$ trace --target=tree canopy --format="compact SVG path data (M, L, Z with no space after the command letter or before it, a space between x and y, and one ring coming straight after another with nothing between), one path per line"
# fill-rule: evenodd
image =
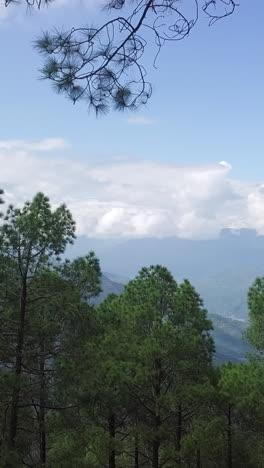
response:
M72 468L76 466L86 468L233 468L241 466L252 468L262 465L264 453L263 435L264 423L263 310L264 278L257 279L249 292L249 314L250 324L248 335L257 352L242 364L228 363L216 368L214 360L214 343L211 335L212 325L199 295L187 279L178 284L166 267L159 265L142 268L136 277L127 284L120 295L111 294L97 306L94 300L100 292L101 274L99 261L93 252L70 261L59 256L74 239L75 224L67 207L62 205L53 210L47 197L41 192L19 209L10 205L6 210L0 230L0 465L4 468L32 467Z

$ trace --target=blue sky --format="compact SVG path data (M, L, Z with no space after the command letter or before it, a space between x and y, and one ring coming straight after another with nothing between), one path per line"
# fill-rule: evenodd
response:
M36 154L40 161L63 157L65 161L103 165L126 158L139 164L145 159L151 164L169 164L173 166L203 167L205 171L216 166L219 161L226 161L232 166L227 177L238 184L247 183L247 189L239 189L239 198L253 184L264 181L264 160L263 156L264 138L263 126L264 120L264 86L263 27L264 5L263 0L243 1L235 14L209 28L206 18L201 17L199 24L188 39L176 44L170 44L163 49L158 60L158 69L149 68L149 75L153 85L153 95L147 106L136 113L113 113L97 119L94 115L88 114L84 104L73 105L62 96L58 96L53 92L49 83L38 80L38 70L41 66L41 59L32 47L32 42L39 34L40 30L56 26L77 26L90 22L101 23L102 17L94 0L60 0L61 5L51 7L46 11L29 15L23 7L14 6L7 16L3 17L4 9L0 10L0 54L1 59L0 92L1 113L0 140L34 142L52 138L65 140L70 144L55 145L52 151ZM146 54L146 63L151 63L154 52L151 46ZM254 222L243 219L241 225L254 227Z
M16 7L18 18L6 19L2 22L0 31L1 81L0 91L1 113L1 136L6 139L36 139L59 135L69 139L77 152L89 153L96 157L120 154L183 163L207 163L224 159L232 164L234 173L240 177L260 178L263 166L264 68L263 50L264 34L263 25L264 5L262 0L244 1L234 16L208 29L206 19L202 17L198 27L186 41L164 48L158 60L158 70L150 70L154 91L148 106L137 113L157 122L152 125L129 125L125 122L129 116L125 114L112 114L97 120L93 115L88 115L83 104L74 106L62 97L54 94L49 84L37 80L41 60L32 48L32 41L39 33L40 29L55 25L83 24L83 18L100 22L97 7L91 8L81 5L78 9L70 6L51 8L46 12L28 15L23 7ZM150 50L147 59L151 58L152 50ZM78 4L77 0L68 3Z

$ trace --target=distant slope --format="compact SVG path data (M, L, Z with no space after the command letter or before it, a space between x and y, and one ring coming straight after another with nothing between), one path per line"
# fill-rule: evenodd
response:
M243 338L243 332L245 331L247 324L243 321L231 319L231 318L209 313L209 317L213 323L214 329L212 333L216 347L216 352L214 360L217 364L229 361L237 363L245 361L245 355L252 350ZM99 303L102 301L111 293L118 294L122 294L124 289L124 285L111 280L104 275L103 275L101 284L102 292L95 302Z
M116 295L122 294L122 293L124 289L124 285L120 283L112 281L112 280L107 277L103 274L101 280L101 287L102 291L98 297L96 298L95 303L97 304L103 301L110 294L118 294Z
M174 237L161 239L153 238L147 238L126 240L110 239L103 240L80 237L76 241L76 245L66 252L70 257L85 254L92 248L100 259L101 268L105 271L111 271L110 279L114 282L123 283L128 278L133 278L143 266L148 266L152 264L160 264L166 266L178 281L187 278L193 283L203 299L206 307L212 313L242 319L247 319L247 292L256 276L264 276L264 236L256 236L256 231L244 229L234 232L225 228L218 239L204 240L195 240L181 239Z
M210 311L211 314L214 314L240 320L247 320L247 294L250 287L257 276L262 273L258 268L250 267L245 268L239 271L231 270L224 271L213 276L193 279L192 283L203 299L206 309ZM126 284L130 279L112 273L104 272L105 276L115 283Z
M127 284L129 282L129 278L127 277L122 276L117 274L107 272L103 272L104 277L105 276L112 281L117 283L121 283L123 285Z
M103 271L109 271L120 276L131 278L144 266L159 264L166 266L172 273L177 280L188 278L192 281L196 279L214 276L225 271L238 271L253 269L264 273L264 236L256 236L255 231L247 230L242 230L235 234L231 231L225 230L219 238L208 240L192 240L173 237L160 239L152 238L133 239L106 245L106 241L99 247L98 242L95 250L98 254ZM91 241L87 240L87 245Z
M215 342L216 349L215 362L219 364L228 361L236 363L243 362L246 360L246 353L254 352L243 336L248 323L213 314L208 314L213 323L214 329L212 334Z
M232 269L224 271L212 276L194 279L193 283L199 293L203 299L205 306L211 313L221 315L228 316L232 318L247 320L247 296L249 288L253 283L257 276L264 274L264 270L262 268L245 266L245 267L236 270Z

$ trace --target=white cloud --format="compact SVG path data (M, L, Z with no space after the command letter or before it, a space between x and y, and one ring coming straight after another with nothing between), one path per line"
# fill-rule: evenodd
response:
M49 151L57 149L64 149L70 146L63 138L50 138L48 139L41 140L37 142L30 142L19 140L8 140L4 141L4 140L0 141L0 150L8 150L33 151Z
M142 126L152 125L156 123L156 121L152 119L142 116L135 116L137 117L132 117L127 119L127 123L131 125L144 125Z
M6 8L4 0L0 0L0 21L9 18L14 19L21 18L21 13L25 15L29 13L29 11L25 1L21 1L21 5L17 2L12 3ZM98 6L98 0L54 0L54 2L48 7L43 5L39 11L39 15L45 13L50 13L50 9L55 9L63 7L63 8L68 7L72 7L76 8L76 4L80 6L84 6L88 9L93 7ZM33 8L37 9L37 5Z
M0 141L0 187L5 189L7 202L20 203L30 198L38 191L43 191L49 196L54 206L64 201L71 210L77 222L78 234L99 237L112 237L177 236L189 238L209 238L217 235L223 227L239 228L244 227L257 229L258 233L264 234L264 185L251 182L243 182L232 178L232 168L228 163L224 162L200 166L180 166L158 162L131 160L114 160L109 164L97 164L54 156L55 151L66 146L66 141L59 139L49 139L34 143L15 141ZM46 153L36 153L48 150L53 157L46 157Z

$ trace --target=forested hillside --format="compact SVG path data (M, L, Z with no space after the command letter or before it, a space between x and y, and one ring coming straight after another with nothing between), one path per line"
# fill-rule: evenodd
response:
M153 239L155 238L138 239L123 241L115 239L106 239L102 240L79 237L73 247L69 248L67 252L71 258L83 254L88 250L93 249L100 258L101 268L113 275L112 280L119 282L125 282L134 277L141 268L153 264L161 264L167 267L178 281L188 278L195 286L201 295L207 308L213 313L239 319L247 320L247 292L256 277L264 275L264 236L257 236L254 230L245 229L234 231L226 229L221 232L219 238L199 241L175 238Z
M0 0L0 100L1 106L0 169L0 468L264 468L264 160L263 155L264 1L205 0Z
M222 364L229 361L236 363L244 362L248 359L248 354L253 352L253 348L250 345L245 335L248 324L244 322L214 314L209 313L208 316L212 322L213 326L212 334L215 345L215 354L214 358L216 364Z
M237 363L245 361L247 354L251 352L252 350L244 335L247 327L247 322L246 322L210 312L218 308L218 299L216 294L216 304L214 308L213 295L215 289L211 291L211 300L212 308L206 308L210 311L208 315L213 325L212 335L215 343L215 349L214 362L217 364L229 361ZM98 304L104 300L110 294L122 294L124 290L125 285L109 279L106 275L108 274L113 279L126 281L125 279L117 275L113 275L106 273L101 276L101 287L102 291L98 297L94 299L94 303ZM224 302L222 310L226 310ZM221 285L217 285L219 286L221 292Z
M21 208L8 207L0 231L0 337L0 466L4 468L33 467L65 468L80 467L108 468L241 467L261 467L264 451L263 437L264 407L262 395L264 380L263 352L264 278L257 279L248 293L250 327L246 331L254 353L248 362L219 364L228 356L215 354L211 316L217 325L214 332L216 343L226 340L227 332L231 340L227 348L228 354L243 328L235 322L219 317L209 315L200 296L189 280L177 282L166 267L159 265L142 268L124 288L102 276L99 260L92 251L70 261L63 258L67 245L75 241L75 224L69 211L64 204L52 211L48 198L40 193ZM102 296L101 285L106 291Z

